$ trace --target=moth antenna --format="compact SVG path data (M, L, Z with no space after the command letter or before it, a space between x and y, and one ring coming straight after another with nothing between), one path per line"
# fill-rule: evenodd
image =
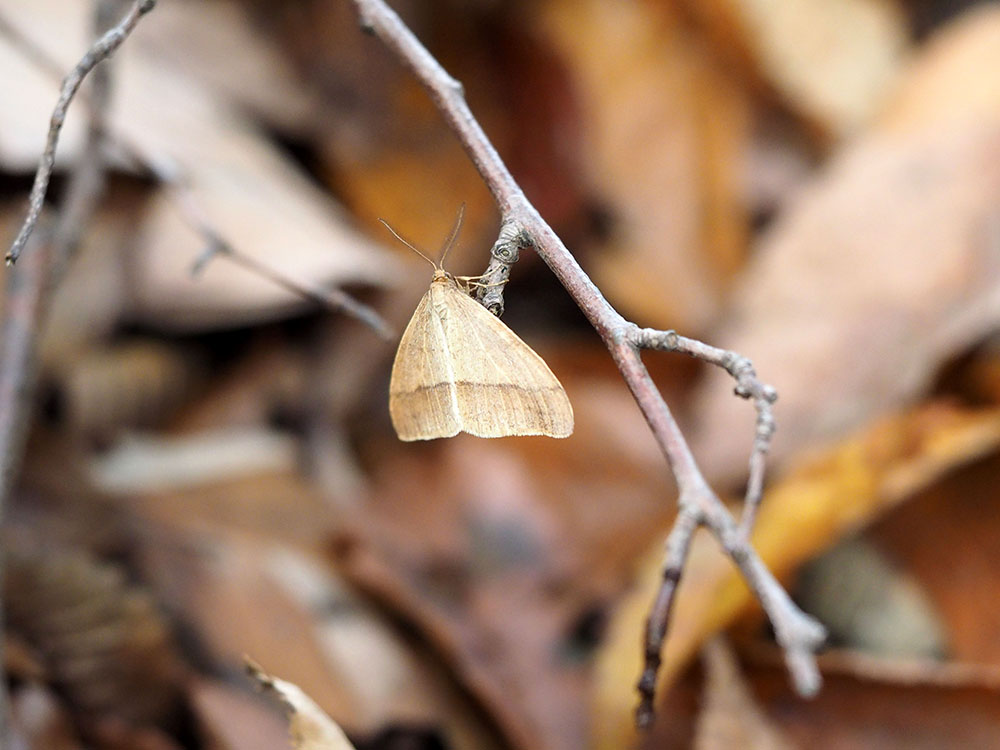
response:
M437 270L440 268L439 264L435 262L429 257L401 236L383 219L379 218L378 220L382 223L395 238L428 262Z
M465 208L465 201L459 206L455 224L443 247L437 267L443 269L443 265L446 257L456 241L462 226Z

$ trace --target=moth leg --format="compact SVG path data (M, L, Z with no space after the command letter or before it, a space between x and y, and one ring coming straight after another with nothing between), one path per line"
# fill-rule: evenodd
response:
M462 285L466 292L471 292L472 289L483 288L488 288L507 285L507 279L498 282L486 283L481 283L482 275L476 276L455 276L456 281Z

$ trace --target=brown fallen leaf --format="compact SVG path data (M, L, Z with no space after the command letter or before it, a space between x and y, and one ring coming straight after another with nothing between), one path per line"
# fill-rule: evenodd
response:
M8 627L34 648L45 668L47 682L60 692L78 723L94 732L101 726L115 724L133 728L172 727L182 709L178 684L188 668L174 641L172 628L148 591L126 581L123 567L101 561L80 550L64 548L22 529L4 539L4 590Z
M926 48L906 72L888 106L886 123L845 146L784 210L747 270L731 310L711 341L751 357L763 379L779 389L776 417L779 425L772 456L775 466L803 448L835 440L874 417L912 401L926 390L941 365L983 339L1000 321L1000 252L998 248L996 196L1000 191L1000 67L990 62L998 47L992 43L1000 14L975 13ZM694 448L708 474L729 479L744 474L752 415L732 403L730 383L712 374L694 400ZM944 98L934 94L951 84L956 90ZM982 77L993 82L969 85L965 81Z
M276 32L301 73L326 95L319 115L311 124L323 176L355 216L402 254L411 254L391 240L376 219L385 219L404 237L435 254L460 203L466 203L466 222L449 270L467 274L481 273L498 228L497 210L481 178L417 80L365 34L359 34L355 8L345 3L322 3L285 7L258 1L259 12ZM407 22L463 84L472 109L498 149L506 154L512 119L503 99L506 82L493 54L486 54L482 32L477 26L477 10L470 5L442 10L414 3L404 11ZM427 277L418 272L420 281L409 308L412 312ZM473 249L475 260L471 267L465 264Z
M141 570L164 602L198 634L204 650L217 665L237 665L243 654L250 654L265 664L278 665L340 720L353 720L368 729L358 688L325 652L316 619L268 570L267 559L275 554L276 544L238 533L181 531L149 524L141 551Z
M649 325L699 330L716 316L728 281L742 263L746 247L747 218L742 193L743 162L750 137L751 106L747 92L690 33L669 3L622 3L615 0L550 0L532 5L524 23L538 30L563 62L579 116L579 160L591 195L610 215L610 239L599 244L589 264L599 286L623 311Z
M246 3L233 0L214 0L210 3L187 1L161 4L156 9L155 22L141 26L143 55L155 63L178 71L212 90L214 94L258 115L285 132L296 132L312 126L318 104L315 91L302 81L269 32L266 20L253 17Z
M241 252L267 266L277 266L287 276L317 286L351 284L385 286L395 276L394 258L354 229L333 201L275 146L231 98L220 97L218 90L157 47L168 43L162 35L148 35L147 24L142 24L116 57L116 91L109 129L189 187L189 196L216 231ZM210 263L197 279L189 271L206 244L171 201L159 190L133 225L128 256L130 316L170 329L203 330L271 319L309 308L310 303L254 273L221 260ZM33 170L59 85L26 61L23 52L0 40L0 64L6 72L0 86L0 119L15 123L8 132L20 138L6 146L0 141L0 155L8 169ZM68 71L83 51L89 24L84 6L67 6L58 0L44 0L20 4L9 15L13 23ZM60 164L77 152L83 106L78 103L71 110L57 156ZM239 15L212 14L211 4L187 3L188 24L205 26L224 18L235 23ZM118 164L133 169L132 163L119 157ZM216 34L198 36L211 44ZM182 34L186 24L172 26ZM3 88L12 81L15 91Z
M782 578L850 531L856 530L958 466L997 449L1000 444L1000 409L967 410L941 403L933 403L885 418L836 447L806 460L767 492L753 537L754 545L769 568ZM643 558L635 590L620 604L609 629L609 637L598 655L594 691L592 735L597 748L626 747L636 737L631 717L637 700L633 685L641 669L642 653L635 634L641 633L652 595L660 581L662 552L658 545ZM705 532L696 535L683 577L663 654L658 692L662 694L706 638L728 624L754 602L749 590Z
M887 0L789 0L766 2L756 0L686 0L682 3L703 22L717 41L718 47L744 67L748 63L757 76L772 86L793 109L831 138L840 138L860 130L878 111L903 66L908 48L907 21L898 3Z
M269 702L227 683L200 677L188 681L188 696L196 722L198 733L206 746L206 750L276 750L287 745L288 737L287 723Z
M948 655L963 662L1000 667L1000 643L996 637L1000 624L995 593L1000 585L1000 551L996 542L1000 529L1000 509L995 501L1000 459L991 456L935 485L877 524L870 531L871 538L918 581L940 617L948 634Z
M1000 693L997 689L996 675L986 676L980 670L939 663L896 665L852 658L853 665L845 664L845 655L837 655L835 659L819 658L825 682L823 691L812 700L804 701L792 695L780 657L773 660L769 667L756 663L746 672L759 703L796 747L820 747L833 750L853 750L857 748L877 748L881 750L911 750L916 746L931 748L987 748L993 745L1000 729Z
M932 124L939 128L960 126L964 122L982 120L995 121L1000 115L1000 10L995 4L982 4L971 8L942 28L925 46L911 64L873 125L880 132L900 134L926 128Z
M150 428L164 424L208 377L202 356L195 350L167 344L157 339L134 337L103 346L93 345L76 357L67 357L56 366L50 376L49 398L58 422L74 433L107 443L124 430Z
M354 750L354 746L349 741L341 728L317 706L315 702L300 688L294 684L266 674L260 667L247 659L247 668L250 675L260 683L263 688L277 696L289 711L290 729L295 750Z
M694 750L730 750L734 748L745 750L791 750L792 744L762 710L752 693L731 645L720 637L707 642L702 649L705 673L703 706L698 718L693 745Z

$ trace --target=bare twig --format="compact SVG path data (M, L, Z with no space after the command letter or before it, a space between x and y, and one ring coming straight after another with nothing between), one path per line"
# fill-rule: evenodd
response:
M302 297L315 302L332 312L341 312L355 318L373 330L383 339L390 339L395 332L378 312L339 289L321 287L297 280L275 267L269 265L238 249L216 229L198 202L186 181L175 166L150 154L141 146L123 135L117 135L116 142L136 165L147 170L163 185L182 218L194 232L200 235L205 243L205 249L192 265L192 274L201 273L209 262L220 256Z
M36 344L39 328L48 310L49 292L61 270L78 246L83 232L93 216L104 187L104 169L102 150L110 91L110 70L103 65L91 75L91 115L81 159L73 169L62 206L50 237L29 255L29 260L11 271L4 313L3 347L0 351L0 518L24 454L34 387ZM110 16L119 4L119 0L96 0L95 20L97 33L103 32L111 22ZM9 735L6 723L7 701L3 694L0 715L0 743L7 748ZM44 201L43 187L38 210ZM31 228L39 219L36 215Z
M372 308L338 289L324 288L298 281L277 268L270 266L242 251L222 235L202 209L177 166L169 160L158 157L125 133L106 123L107 141L114 142L121 152L140 169L148 172L163 185L183 220L204 242L206 250L194 263L194 271L200 271L214 258L221 256L292 292L317 303L331 312L341 312L357 319L374 330L382 338L392 338L393 331L386 321ZM63 78L61 66L36 42L24 34L0 11L0 32L19 48L30 62L56 80ZM44 193L51 175L52 161L43 156L30 203L35 206L35 189L41 189L40 206L44 201ZM30 234L34 221L30 211L21 232ZM53 133L50 128L50 144L53 154L61 126ZM85 93L78 98L93 113L92 103ZM7 261L16 260L13 246ZM64 104L62 95L58 104ZM20 234L14 245L20 241Z
M4 300L2 342L0 350L0 515L2 515L8 494L24 453L26 438L27 405L32 401L34 343L38 327L39 309L49 274L50 247L46 246L34 247L27 260L8 273L6 292ZM0 747L10 747L9 708L6 691L6 680L0 680ZM4 640L0 639L0 658Z
M28 214L6 257L8 265L16 262L36 225L41 214L53 168L57 144L68 109L82 82L95 66L113 55L136 26L140 18L154 8L156 0L136 0L118 24L99 38L64 79L58 100L52 114L47 138L30 196Z
M337 288L325 288L300 282L244 253L238 251L227 242L213 233L205 250L196 260L192 269L192 273L200 273L207 262L217 255L228 257L231 261L284 288L302 297L313 301L330 310L343 312L355 318L371 328L382 338L387 340L393 337L393 330L377 312ZM206 226L203 231L206 237L211 230Z
M663 587L656 599L646 639L646 665L640 685L643 696L637 719L642 726L650 722L659 653L666 630L675 586L693 533L700 526L706 526L738 568L762 604L773 625L796 689L805 696L815 693L821 684L813 653L826 636L821 625L798 609L767 569L747 539L763 483L763 463L773 429L771 406L776 396L774 390L758 381L749 361L739 355L681 337L672 332L643 329L623 318L606 300L556 234L526 198L467 106L461 84L448 74L383 0L354 0L363 29L375 35L417 76L477 167L501 210L503 235L498 241L499 247L532 246L571 295L606 344L669 463L679 488L679 514L670 534ZM642 348L681 351L725 368L736 380L737 395L752 399L758 411L757 436L750 462L751 472L743 521L739 526L703 477L674 418L644 366L639 353ZM487 273L503 274L504 259L493 255Z

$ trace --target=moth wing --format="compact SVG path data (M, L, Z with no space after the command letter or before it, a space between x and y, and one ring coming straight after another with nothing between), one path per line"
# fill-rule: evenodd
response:
M441 320L432 303L434 287L440 285L432 285L431 289L424 295L413 314L401 338L391 373L389 406L392 422L399 438L405 442L455 436L461 429L461 420L455 395L452 361Z
M442 328L450 356L456 406L462 430L480 437L498 437L512 435L544 435L552 437L567 437L573 432L573 411L564 389L542 358L501 321L451 283L435 285L430 291L440 295L448 314Z

